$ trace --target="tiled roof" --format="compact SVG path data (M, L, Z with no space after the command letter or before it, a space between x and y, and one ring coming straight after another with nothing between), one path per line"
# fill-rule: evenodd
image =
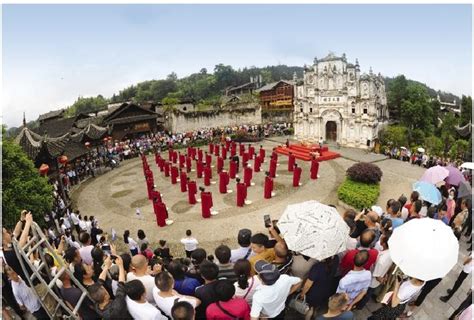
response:
M50 112L40 115L38 119L40 121L55 117L62 116L62 115L65 111L64 109L60 109L58 110L50 111Z

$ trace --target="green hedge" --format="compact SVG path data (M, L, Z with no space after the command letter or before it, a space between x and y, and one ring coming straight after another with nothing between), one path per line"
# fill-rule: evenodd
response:
M351 206L357 209L367 208L375 204L378 198L380 192L380 188L379 184L369 184L361 182L357 182L347 178L343 182L338 189L338 199Z

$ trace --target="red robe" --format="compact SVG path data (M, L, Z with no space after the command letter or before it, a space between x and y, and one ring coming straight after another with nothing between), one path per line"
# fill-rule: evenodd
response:
M219 174L219 192L222 194L226 194L227 192L227 186L229 182L229 176L228 172L224 171L221 171Z
M179 167L180 169L184 168L185 164L185 155L183 154L179 154Z
M223 146L221 150L221 156L224 160L227 159L227 147Z
M252 168L248 167L245 167L244 170L244 182L247 187L249 187L251 186L252 174L253 176Z
M175 151L173 151L172 156L172 161L175 165L177 163L178 159L178 153Z
M214 154L216 157L219 156L220 152L220 147L219 145L215 145L214 150Z
M212 172L210 167L209 166L205 166L204 169L204 185L206 186L210 186L210 181L212 177Z
M245 151L245 145L241 144L239 144L239 155L242 156Z
M173 155L173 151L172 147L169 147L168 152L168 160L171 161L172 161Z
M154 177L153 172L148 168L145 172L145 176L146 178L151 177L153 179Z
M237 163L235 161L231 160L230 162L229 173L230 178L235 179L235 178L237 171Z
M209 145L209 151L207 151L211 154L215 153L214 152L214 145L215 144L211 143Z
M176 184L177 183L177 179L179 174L178 168L175 166L171 166L171 182L172 184Z
M231 141L226 139L225 142L226 147L228 150L231 144Z
M154 212L156 217L157 224L159 227L163 227L166 226L166 220L168 216L168 212L167 211L166 206L163 202L155 201L153 203Z
M255 148L251 145L250 144L248 152L249 156L249 159L253 159L255 154Z
M217 172L220 173L223 169L224 163L224 159L222 157L218 157L217 160Z
M155 153L155 162L158 166L160 159L161 158L159 153Z
M294 169L293 174L293 187L298 187L299 185L300 180L302 171L301 167L298 167Z
M262 146L259 150L259 154L262 160L265 158L265 149L263 149Z
M261 162L261 157L259 156L255 156L254 165L254 171L256 172L260 172Z
M274 159L270 160L270 162L269 171L270 177L275 178L276 174L277 162L275 159Z
M209 192L201 192L201 201L202 217L205 218L210 218L211 216L211 209L213 206L212 198L212 194Z
M190 181L187 183L188 195L188 200L189 204L195 204L197 203L195 195L197 194L197 186L195 181Z
M187 173L191 172L192 166L192 158L191 156L187 156L186 159L186 172L189 172Z
M198 149L197 153L197 157L199 162L202 162L203 158L203 151L200 149Z
M249 158L249 154L245 152L244 152L242 156L242 165L244 169L247 165Z
M245 184L240 182L241 183L237 183L237 205L238 207L242 207L244 206L247 193L247 188Z
M316 159L312 159L311 162L310 174L310 178L314 180L318 178L317 177L319 169L319 163Z
M166 159L165 161L162 157L161 159L160 157L158 165L161 173L162 172L164 171L164 166Z
M272 159L275 159L273 160L278 161L278 154L274 151L272 151L272 156L271 154Z
M196 162L196 166L197 178L202 178L203 172L204 167L202 162L198 160Z
M158 202L162 202L162 198L160 192L156 190L152 190L151 193L151 200L153 200L153 202L156 198Z
M212 155L210 154L206 154L206 166L209 166L209 168L212 164Z
M186 172L182 171L180 173L180 184L181 192L186 192L187 190L187 176Z
M147 188L148 196L149 200L152 200L152 191L154 186L154 182L152 178L147 178L146 182L147 184Z
M233 157L236 155L236 145L234 141L233 143L232 141L231 150L230 156Z
M273 180L271 177L267 176L266 178L265 176L264 191L264 197L265 199L269 199L272 197L273 185Z
M164 169L165 177L169 177L170 175L170 164L167 160L164 164Z
M288 160L288 171L293 172L296 158L295 157L293 154L290 154Z

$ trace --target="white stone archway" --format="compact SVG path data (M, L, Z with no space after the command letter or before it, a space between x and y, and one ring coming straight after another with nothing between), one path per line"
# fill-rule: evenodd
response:
M333 127L332 122L334 122L336 127L336 137L335 142L340 142L342 137L342 116L339 111L338 111L334 109L330 109L324 111L321 116L322 120L321 133L325 140L328 140L329 137L327 135L328 122L330 122L329 127Z

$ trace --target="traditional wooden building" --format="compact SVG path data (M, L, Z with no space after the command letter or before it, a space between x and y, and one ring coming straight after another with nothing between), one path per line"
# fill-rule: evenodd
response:
M48 112L49 113L41 114L38 119L40 125L47 122L56 120L60 119L64 117L65 109L59 109L61 110L56 110Z
M123 103L122 105L104 117L103 124L109 126L109 129L114 140L121 140L125 138L132 138L141 134L154 133L157 131L157 120L158 114L151 110L142 107L133 103Z
M294 86L292 82L283 80L268 84L255 91L259 93L260 104L263 111L268 110L284 110L293 111L294 107Z

